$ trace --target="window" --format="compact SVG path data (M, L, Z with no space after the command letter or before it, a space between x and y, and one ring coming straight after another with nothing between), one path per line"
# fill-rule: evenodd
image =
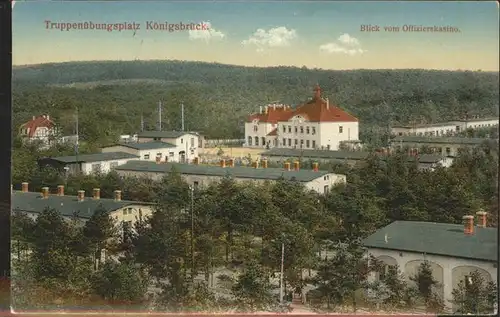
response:
M95 163L97 164L92 164L92 172L97 173L101 171L101 164L99 163Z
M291 126L288 126L288 133L291 133L292 131Z
M253 126L253 131L256 132L258 131L258 126L256 125Z
M310 128L308 127L306 127L306 134L310 134Z
M199 182L198 181L194 181L193 184L193 186L194 190L198 190L199 184Z
M110 169L113 169L117 167L118 166L118 162L110 162Z
M302 133L303 135L304 131L304 127L301 126L300 129L300 133Z
M252 146L252 138L250 135L248 138L248 145L251 146Z
M149 154L145 154L144 156L144 160L149 160L150 159L150 155Z
M312 142L312 148L316 148L316 143L314 139Z
M457 132L460 131L460 126L457 125L455 128Z
M287 126L283 125L283 133L286 133L286 127Z
M328 194L329 192L329 185L325 185L324 188L324 194Z
M379 280L384 280L386 277L388 273L389 269L389 265L384 264L380 269L379 274Z
M292 144L290 137L288 140L288 146L291 146Z
M343 133L343 126L339 126L339 133Z
M183 138L180 139L181 143L182 145L183 143Z
M283 138L282 144L284 145L282 146L286 146L286 138Z
M259 144L259 138L257 137L255 137L255 146L258 146Z
M314 127L312 127L312 134L315 135L316 133L316 128Z
M157 137L153 138L154 141L161 141L161 138Z
M296 138L294 141L295 146L296 145L298 145L298 140Z
M174 154L174 152L169 152L169 156L172 157L174 157L175 152Z
M195 140L196 139L192 138L190 140L191 145L189 146L194 147L195 145Z
M308 140L306 140L306 147L309 148L310 146L310 141Z
M295 127L295 133L298 133L298 127Z
M448 147L444 150L446 150L446 154L449 155L451 154L451 148Z
M157 157L162 158L162 156L163 156L161 152L160 152L156 154Z

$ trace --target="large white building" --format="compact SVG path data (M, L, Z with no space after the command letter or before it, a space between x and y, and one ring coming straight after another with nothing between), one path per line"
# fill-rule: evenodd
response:
M160 179L173 170L181 174L187 183L195 188L209 185L210 183L219 181L226 176L232 177L235 181L240 182L251 181L255 182L276 181L282 178L286 180L294 180L303 183L306 188L322 194L328 192L333 185L346 182L346 176L341 174L336 174L325 171L305 169L301 169L297 161L293 165L286 162L284 168L267 168L267 161L263 161L262 168L256 164L252 167L248 167L234 166L234 161L228 161L222 160L220 166L192 164L172 163L157 163L146 161L131 161L116 168L116 172L123 177L147 177L156 180Z
M380 278L380 274L386 274L388 267L397 265L409 283L413 283L409 278L416 275L420 265L426 260L432 268L434 279L438 282L438 286L435 290L441 297L448 308L453 308L452 301L452 292L462 280L466 279L468 275L477 270L483 276L486 281L497 281L498 251L498 229L486 227L486 213L478 211L477 216L479 220L477 226L474 226L474 216L465 216L465 225L407 221L397 221L379 230L363 241L369 253L385 264L384 270L378 274L372 275L372 279Z
M465 120L460 120L429 124L418 124L402 126L392 126L392 134L399 136L436 136L434 137L443 136L453 136L460 132L465 131L468 129L478 129L499 126L499 121L498 117L490 118L483 118L475 117Z
M309 101L293 109L288 105L272 104L261 108L259 113L251 115L245 124L245 146L249 147L266 148L278 147L283 148L312 149L338 150L342 142L359 142L359 128L358 119L331 103L328 98L322 99L320 86L315 86L313 98Z

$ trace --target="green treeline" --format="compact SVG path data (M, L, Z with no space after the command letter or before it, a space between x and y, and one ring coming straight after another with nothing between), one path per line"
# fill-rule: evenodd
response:
M79 107L81 136L84 140L104 144L114 141L118 135L134 133L140 129L141 112L144 116L145 128L156 129L158 102L163 102L163 129L180 129L181 103L185 105L186 129L204 132L208 137L226 139L241 138L243 134L243 123L248 115L268 103L278 102L295 105L308 100L312 95L312 88L317 82L321 85L323 92L331 101L360 118L362 139L377 143L386 141L387 126L412 122L437 122L461 118L468 111L469 115L490 116L498 115L499 78L497 73L417 70L369 70L335 71L288 67L256 68L205 63L170 61L147 62L136 61L132 62L92 62L53 64L15 68L13 75L14 126L18 126L35 115L49 113L62 127L64 133L73 133L75 108Z

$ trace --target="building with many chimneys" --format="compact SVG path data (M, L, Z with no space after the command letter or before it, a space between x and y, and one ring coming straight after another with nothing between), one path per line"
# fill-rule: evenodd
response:
M359 126L358 119L340 108L321 96L321 89L318 84L314 90L313 98L309 101L294 108L287 105L273 104L261 107L259 113L251 115L245 124L245 143L246 147L265 148L275 148L339 150L343 142L359 143Z

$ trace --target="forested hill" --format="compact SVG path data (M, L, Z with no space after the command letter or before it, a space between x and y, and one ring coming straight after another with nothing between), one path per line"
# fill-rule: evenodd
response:
M325 95L332 101L360 118L363 133L375 127L386 127L390 124L407 123L411 121L434 122L460 118L467 111L471 114L483 116L498 115L499 83L498 73L418 70L364 70L340 71L287 67L258 68L195 62L169 61L132 61L128 62L81 62L15 67L13 72L14 96L14 123L18 124L36 114L48 113L69 131L74 110L78 105L82 123L82 134L89 140L112 138L118 134L136 132L140 125L140 113L144 113L146 125L154 126L158 101L163 101L165 129L178 129L180 125L180 104L184 102L186 114L186 128L205 131L210 137L241 137L243 119L260 106L272 102L279 102L293 105L304 101L312 95L312 86L319 82Z

